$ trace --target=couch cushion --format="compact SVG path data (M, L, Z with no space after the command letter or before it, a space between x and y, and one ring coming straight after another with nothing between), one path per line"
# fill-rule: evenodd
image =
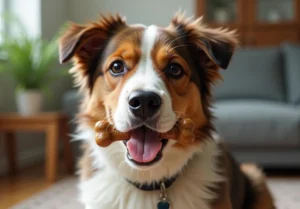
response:
M215 95L217 100L226 99L244 99L242 98L274 100L281 101L285 100L284 93L284 83L282 67L282 58L280 48L269 48L257 49L251 48L237 49L227 70L221 72L225 80L217 84Z
M215 122L216 127L222 138L230 144L241 147L246 146L248 147L252 145L267 146L271 147L276 146L291 146L300 145L300 110L292 105L267 101L245 100L235 100L233 101L222 101L215 104L214 111L217 118Z
M285 44L283 45L284 57L284 63L286 75L285 74L286 79L287 97L288 101L293 103L294 104L300 104L300 45L292 44Z

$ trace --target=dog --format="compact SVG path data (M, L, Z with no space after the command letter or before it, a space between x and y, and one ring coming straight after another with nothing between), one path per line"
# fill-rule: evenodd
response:
M61 63L73 60L73 67L69 71L74 75L75 83L83 94L78 121L78 133L76 138L83 140L83 155L79 163L80 188L80 198L86 209L246 209L275 209L272 197L266 185L263 173L254 165L237 165L226 147L215 132L211 107L212 99L211 93L212 87L220 78L220 69L226 69L237 45L235 32L224 29L213 29L205 25L202 19L187 18L182 14L176 14L168 27L160 27L155 25L147 26L140 24L128 25L123 17L116 15L101 16L100 20L84 25L71 23L59 38L59 57ZM130 136L127 140L114 142L106 147L99 147L95 141L96 133L94 127L97 122L105 119L115 131L122 132L130 132ZM192 143L183 144L173 139L161 139L159 133L165 133L176 128L181 131L178 121L183 118L191 119L197 132Z

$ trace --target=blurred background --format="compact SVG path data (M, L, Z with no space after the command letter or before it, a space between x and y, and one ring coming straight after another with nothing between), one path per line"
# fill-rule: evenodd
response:
M50 132L48 126L59 126L61 118L67 118L70 134L76 125L72 122L77 111L80 97L73 86L71 77L66 73L69 65L58 65L56 38L63 25L68 21L83 23L98 19L100 14L119 13L126 16L128 23L156 24L166 27L177 10L185 11L187 16L204 16L204 21L212 27L225 27L238 31L239 46L228 69L223 71L224 81L218 83L215 88L214 107L216 128L239 162L255 162L262 166L268 174L291 178L300 177L300 6L300 0L154 0L150 1L128 0L0 0L0 12L4 15L0 20L0 191L0 208L8 208L18 203L15 208L38 208L50 208L50 202L47 207L39 205L34 200L26 201L28 197L41 191L61 179L68 179L64 169L66 161L61 160L66 151L66 143L58 141L53 146L46 143ZM78 142L73 142L71 146L72 155L75 163L80 154ZM36 129L29 126L32 124L46 123L45 128ZM75 189L68 185L69 196ZM57 155L57 158L52 158L48 155ZM77 208L74 206L66 206L66 208ZM65 208L56 205L53 208ZM294 205L289 208L300 208ZM60 184L59 189L64 188ZM292 173L293 177L288 176Z

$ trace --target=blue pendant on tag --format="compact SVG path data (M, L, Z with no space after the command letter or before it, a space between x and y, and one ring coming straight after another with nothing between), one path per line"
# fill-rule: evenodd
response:
M170 209L170 203L166 200L160 200L157 204L157 209Z

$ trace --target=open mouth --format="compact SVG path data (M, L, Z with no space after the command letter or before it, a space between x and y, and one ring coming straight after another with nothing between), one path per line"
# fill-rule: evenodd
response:
M129 140L125 140L123 141L125 145L127 148L127 156L128 160L129 160L137 165L144 166L148 166L154 163L159 161L162 157L162 152L168 141L167 139L163 139L159 138L159 133L146 127L147 126L142 126L136 129L132 130L131 131L131 136Z

